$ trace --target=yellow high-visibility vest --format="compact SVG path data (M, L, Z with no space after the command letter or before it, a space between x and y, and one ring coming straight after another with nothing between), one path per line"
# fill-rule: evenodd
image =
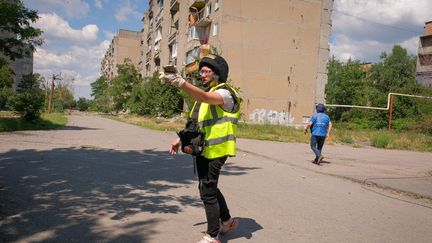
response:
M202 156L208 159L213 159L225 156L236 156L236 144L237 126L240 115L240 108L242 101L237 91L224 82L212 88L208 91L210 92L223 88L228 89L234 97L235 109L233 112L224 111L219 105L212 105L205 103L195 102L188 117L192 118L194 112L195 106L199 105L198 117L197 118L200 129L205 135L204 147Z

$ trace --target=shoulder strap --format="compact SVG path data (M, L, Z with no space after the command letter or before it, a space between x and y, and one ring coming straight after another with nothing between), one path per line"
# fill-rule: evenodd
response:
M194 106L194 108L191 114L190 119L195 120L193 121L198 121L199 110L201 105L201 104L202 103L197 101Z

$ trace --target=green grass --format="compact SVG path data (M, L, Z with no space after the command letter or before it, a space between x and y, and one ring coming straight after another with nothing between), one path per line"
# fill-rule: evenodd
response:
M348 144L355 148L359 148L367 146L374 146L379 148L408 150L419 151L432 152L432 134L419 131L395 131L364 129L352 129L342 125L336 124L333 129L330 138L325 144ZM309 143L310 139L310 131L307 135L303 134L303 127L298 128L276 125L268 125L249 124L240 122L238 126L238 137L242 138L297 143ZM109 118L129 123L156 130L165 131L178 131L184 128L185 119L174 119L150 118L134 115L123 115L119 116L106 116Z
M104 117L115 120L132 124L151 129L155 130L164 131L178 131L182 129L184 127L185 121L181 119L180 120L176 119L153 118L143 117L144 116L130 115L104 115Z
M44 130L55 129L63 126L67 123L67 119L65 115L61 113L42 114L41 119L33 122L27 122L22 120L19 116L12 112L6 112L2 111L0 114L0 132L5 132L25 130Z
M390 142L391 138L389 135L389 133L382 132L374 135L371 139L372 145L375 147L380 148L384 148L388 147L388 146Z
M264 125L252 124L240 123L238 127L238 137L242 138L246 138L262 140L267 140L284 142L307 143L310 141L309 135L303 135L303 129L297 129L293 127L284 126L278 125Z

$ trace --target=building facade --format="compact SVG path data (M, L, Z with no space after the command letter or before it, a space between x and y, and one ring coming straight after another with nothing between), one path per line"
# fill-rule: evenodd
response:
M128 30L120 29L113 38L101 62L101 74L109 79L111 79L117 76L117 65L125 63L125 60L129 60L130 63L134 65L139 69L140 68L141 50L141 32L139 32Z
M15 60L11 60L2 53L0 53L0 58L1 58L6 61L13 71L13 75L14 82L12 88L15 89L17 88L19 83L20 83L24 76L31 75L33 72L33 52L30 52L30 54L21 58L16 58ZM0 30L0 39L8 38L13 37L13 34ZM16 0L2 0L11 3L18 3L18 1ZM28 45L28 50L30 50L30 48Z
M228 61L230 70L228 79L239 89L244 101L242 113L246 122L265 124L299 125L305 123L313 113L315 104L325 101L324 90L327 79L327 62L329 55L328 37L331 33L331 14L334 0L235 0L149 0L149 8L143 18L141 49L144 54L140 61L142 74L147 77L160 70L163 65L174 64L187 75L197 69L196 59L206 51L202 49L202 44L209 44Z
M417 83L427 87L432 87L432 20L425 23L424 31L424 35L420 37L419 44L417 60L416 71L416 79Z

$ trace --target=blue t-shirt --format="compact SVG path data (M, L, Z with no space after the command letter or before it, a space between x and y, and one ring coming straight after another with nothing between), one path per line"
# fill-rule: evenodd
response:
M326 136L327 134L327 129L330 122L330 120L329 116L324 113L320 112L318 113L316 113L310 120L313 124L311 128L311 132L313 136Z

